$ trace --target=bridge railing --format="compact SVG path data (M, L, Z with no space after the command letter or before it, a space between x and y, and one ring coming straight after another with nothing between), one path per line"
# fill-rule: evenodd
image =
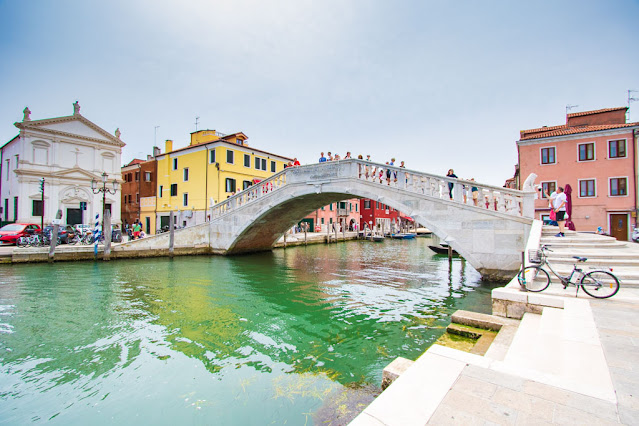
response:
M223 215L238 207L252 202L286 185L286 180L287 174L285 168L284 170L266 179L261 181L215 205L210 208L210 214L211 220Z
M519 216L532 218L534 214L534 194L512 189L482 184L472 180L467 180L431 174L385 164L368 162L360 160L345 160L353 162L352 171L361 180L373 182L432 197Z
M482 184L474 181L447 177L376 163L353 159L349 159L288 168L211 207L211 219L214 219L240 206L253 202L290 183L326 183L333 179L346 178L354 178L364 181L392 187L440 199L528 218L534 218L534 193L527 193L522 191Z

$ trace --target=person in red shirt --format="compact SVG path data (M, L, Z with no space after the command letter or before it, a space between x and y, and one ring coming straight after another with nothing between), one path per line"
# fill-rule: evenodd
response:
M293 166L299 166L301 165L297 158L294 158Z

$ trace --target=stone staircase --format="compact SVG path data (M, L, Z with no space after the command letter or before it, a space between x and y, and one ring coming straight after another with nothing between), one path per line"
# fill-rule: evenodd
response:
M558 274L568 275L576 261L573 256L587 257L587 261L581 264L583 269L587 271L590 268L611 268L613 273L620 279L622 288L639 288L639 245L631 242L621 242L612 237L600 235L579 233L572 231L565 231L565 237L555 237L558 231L558 227L546 226L542 231L541 244L549 245L553 251L548 254L548 260ZM551 283L556 284L560 281L551 273Z

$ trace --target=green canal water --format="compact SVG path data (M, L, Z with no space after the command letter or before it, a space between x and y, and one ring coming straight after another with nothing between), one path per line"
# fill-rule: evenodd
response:
M372 400L378 391L383 368L397 356L415 359L443 333L452 313L460 308L489 313L491 284L481 283L479 274L466 262L434 255L427 247L429 238L410 241L360 242L302 247L237 257L195 257L0 266L0 424L153 424L288 425L343 424Z

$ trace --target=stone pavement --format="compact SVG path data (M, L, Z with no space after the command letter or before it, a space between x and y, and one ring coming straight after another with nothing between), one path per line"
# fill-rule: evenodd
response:
M639 277L639 269L628 268L626 277L622 278L622 290L611 299L597 300L582 294L575 298L575 288L564 290L555 284L541 294L520 292L518 282L492 292L509 303L525 305L525 312L518 309L512 310L522 321L511 320L519 326L510 325L509 339L500 339L501 331L495 340L507 344L498 350L489 350L484 357L434 345L409 368L350 424L355 425L494 424L522 425L529 424L639 424L639 351L639 289L634 285ZM553 230L539 230L537 242L553 241L557 259L574 252L573 244L580 244L581 255L613 260L626 259L632 263L636 262L637 245L600 240L590 235L573 234L558 244L548 234ZM633 283L624 288L624 278ZM507 309L500 314L507 315Z
M617 399L619 418L623 424L639 424L639 320L638 305L634 303L620 302L612 300L605 301L591 301L591 305L597 327L610 372Z

